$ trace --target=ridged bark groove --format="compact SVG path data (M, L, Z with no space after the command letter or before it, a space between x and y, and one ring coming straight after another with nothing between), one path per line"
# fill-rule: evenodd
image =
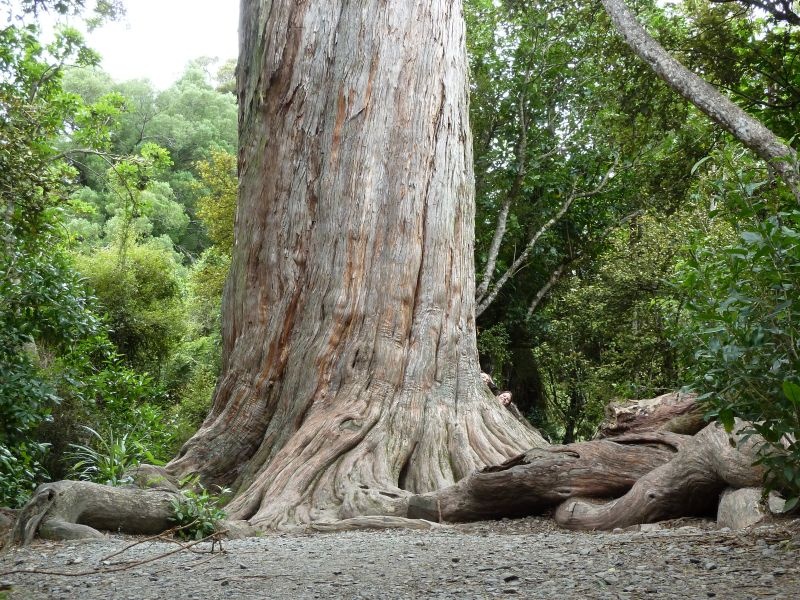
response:
M228 508L234 518L243 518L260 527L279 527L372 514L403 515L407 496L446 487L474 470L546 442L500 407L480 380L475 338L473 244L474 211L471 141L468 124L464 30L460 0L405 3L376 0L358 3L243 0L239 86L240 120L240 192L233 263L224 298L224 367L209 417L168 468L175 474L198 473L206 483L233 484L239 493Z

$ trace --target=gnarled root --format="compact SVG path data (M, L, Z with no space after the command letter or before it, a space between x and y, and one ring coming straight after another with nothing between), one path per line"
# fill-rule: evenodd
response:
M171 500L177 496L174 492L156 489L144 489L113 487L88 482L67 480L40 485L27 505L21 510L12 534L12 542L19 544L27 544L37 535L50 539L71 539L101 537L100 529L135 534L155 534L163 532L173 526Z
M434 492L412 496L409 500L408 517L439 521L455 522L535 514L556 505L573 496L611 497L625 493L640 477L671 460L675 454L691 438L667 432L652 432L622 436L613 439L592 441L529 451L498 466L485 468L472 474L453 485Z
M597 438L607 438L629 433L657 430L669 431L680 434L693 435L705 427L706 423L703 417L704 409L697 402L697 394L678 392L673 392L653 398L634 400L616 401L609 403L605 410L605 420L600 424Z
M717 506L720 494L727 486L738 487L759 486L763 478L763 467L753 465L756 458L758 438L752 437L742 444L739 435L726 433L720 425L714 423L707 426L682 447L672 460L643 476L624 496L604 504L593 504L585 500L571 499L559 505L554 518L560 525L569 529L604 530L684 516L712 514Z

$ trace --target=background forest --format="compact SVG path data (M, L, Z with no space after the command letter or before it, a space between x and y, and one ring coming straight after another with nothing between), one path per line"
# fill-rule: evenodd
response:
M483 367L553 443L591 438L609 399L648 397L689 386L707 402L709 414L731 425L735 416L758 422L759 432L777 447L785 433L800 435L800 297L800 214L795 198L762 163L661 83L614 32L604 12L592 2L466 0L477 203L476 244L478 343ZM207 414L220 365L220 300L231 253L236 196L236 104L233 65L199 57L171 87L157 91L149 81L112 81L76 29L61 28L46 42L37 23L38 11L81 12L84 2L0 1L7 20L0 28L0 194L2 198L0 281L0 505L20 506L38 482L67 476L117 484L128 466L141 461L157 463L170 459ZM667 3L644 0L630 3L649 30L674 55L791 143L800 128L800 18L794 12L770 14L741 2L694 0ZM772 483L799 495L800 451L795 445L770 459ZM113 18L121 11L116 2L100 1L88 20Z

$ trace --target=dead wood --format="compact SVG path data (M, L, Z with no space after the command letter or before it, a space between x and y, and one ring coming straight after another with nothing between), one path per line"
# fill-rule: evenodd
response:
M171 500L177 496L172 492L160 490L113 487L87 482L66 480L40 485L27 505L21 510L12 534L13 543L27 544L36 536L52 539L77 539L103 536L98 529L135 534L158 534L173 526Z
M499 465L482 469L451 486L434 492L412 496L409 500L408 517L437 521L458 522L492 518L523 516L534 514L554 506L573 496L614 497L625 493L640 477L671 460L677 452L690 438L668 432L650 432L626 435L613 439L592 441L529 451Z
M693 435L701 430L707 424L703 418L703 409L696 403L697 395L690 393L672 392L650 399L631 400L609 403L605 409L606 416L598 431L597 438L606 438L634 432L661 430L682 434Z
M682 446L672 460L642 476L624 496L604 504L593 504L587 500L571 499L560 505L555 514L556 523L568 529L604 530L684 516L713 514L716 510L721 492L728 486L737 488L761 485L764 472L762 467L754 466L759 440L755 436L743 442L740 435L727 433L719 424L712 423ZM590 497L598 494L585 494Z

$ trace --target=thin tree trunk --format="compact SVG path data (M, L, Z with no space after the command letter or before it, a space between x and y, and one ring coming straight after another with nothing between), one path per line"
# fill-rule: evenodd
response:
M543 299L558 282L562 276L568 264L572 262L571 260L565 260L553 271L547 281L537 293L531 303L526 314L526 318L531 318L534 312Z
M511 205L518 198L525 177L527 158L527 123L524 99L521 95L519 112L520 126L520 138L517 145L517 172L511 187L506 195L498 217L492 241L490 246L484 271L476 292L476 300L479 304L483 299L493 278L498 256L507 227L507 220Z
M241 27L242 42L238 89L240 113L240 199L237 211L233 262L224 297L223 369L209 417L168 468L174 474L199 473L205 483L233 484L238 493L228 508L233 518L250 520L256 527L280 527L373 514L404 514L406 497L450 485L478 468L547 442L515 420L481 382L475 341L473 240L474 209L471 143L468 125L464 28L460 0L417 3L369 1L358 3L243 0Z
M492 287L491 291L479 302L476 311L476 316L480 316L491 304L505 285L517 272L525 263L529 255L542 235L548 231L567 211L576 197L573 190L569 197L563 202L557 213L541 226L532 236L521 253Z
M790 187L800 202L800 177L796 152L784 143L771 131L759 121L745 112L710 84L687 69L667 52L641 25L623 0L601 0L615 27L633 51L649 65L658 76L677 92L770 165Z
M614 163L608 170L595 188L586 192L576 193L577 182L573 184L572 190L557 212L536 231L531 237L521 253L492 287L490 292L482 297L476 308L476 316L480 316L491 304L505 285L525 264L529 255L542 235L561 219L576 199L589 197L597 194L604 189L612 175L617 163L616 159Z

